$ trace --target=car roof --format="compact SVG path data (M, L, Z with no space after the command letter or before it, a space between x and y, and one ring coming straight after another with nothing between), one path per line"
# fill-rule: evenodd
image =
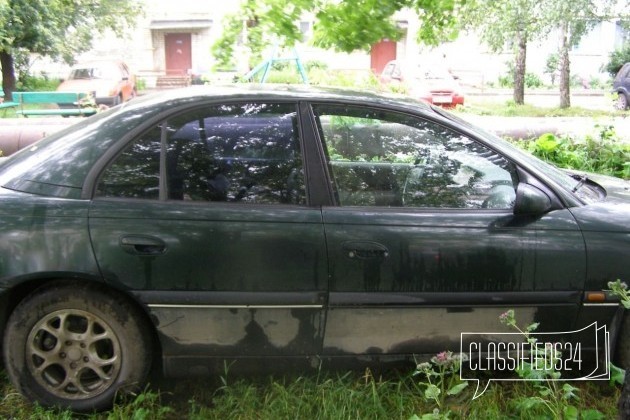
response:
M112 65L110 64L120 65L124 63L122 60L115 60L102 59L98 60L94 60L82 61L75 63L72 67L72 68L76 68L76 67L80 68L89 67L96 67L104 65Z
M381 104L385 106L407 108L413 111L424 110L430 112L431 107L423 102L398 94L366 89L359 90L347 88L301 85L265 84L251 84L211 85L197 85L184 88L165 90L157 92L138 98L128 105L138 104L140 106L145 106L149 104L170 101L189 101L194 98L200 99L205 98L219 101L223 99L236 100L247 98L251 99L305 101L332 101L344 103L356 103L369 102L370 105Z

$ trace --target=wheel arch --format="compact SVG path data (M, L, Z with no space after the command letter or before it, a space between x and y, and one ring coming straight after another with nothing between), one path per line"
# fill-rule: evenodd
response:
M106 294L116 299L122 299L135 308L143 323L147 327L150 337L153 359L152 371L158 368L162 372L162 349L155 325L151 318L147 309L135 296L127 291L104 282L100 279L92 278L88 276L72 276L66 274L53 276L41 276L24 280L5 290L0 296L0 340L4 340L4 336L8 320L11 314L20 303L28 296L39 291L44 288L61 287L73 287L86 286L93 290ZM0 365L4 365L4 356L0 344Z

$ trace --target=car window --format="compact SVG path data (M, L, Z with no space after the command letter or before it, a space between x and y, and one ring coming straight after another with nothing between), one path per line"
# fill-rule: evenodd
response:
M106 196L155 199L159 197L160 183L160 173L164 174L164 197L171 200L236 202L266 204L305 204L305 189L296 118L296 107L290 104L271 104L249 103L208 107L174 117L148 131L130 144L105 172L98 186L97 195ZM162 149L164 154L162 163L160 159Z
M502 156L476 141L436 123L396 113L337 106L314 106L321 137L324 141L337 198L341 206L436 207L442 208L491 209L511 209L514 203L517 178L515 166Z
M630 76L630 64L625 64L619 72L616 78L616 80L622 81L621 80Z

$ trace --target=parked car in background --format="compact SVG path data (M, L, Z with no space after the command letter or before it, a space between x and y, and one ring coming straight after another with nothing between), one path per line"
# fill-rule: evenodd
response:
M400 86L407 90L407 94L413 98L423 100L429 103L445 107L453 107L464 104L464 95L461 87L452 74L445 67L428 65L415 67L407 66L397 60L393 60L388 62L380 76L380 81L385 84L391 85Z
M619 71L616 76L613 83L613 93L617 95L615 105L616 109L625 110L630 108L630 63L625 63Z
M135 76L130 71L127 65L121 61L93 61L78 64L72 67L69 77L58 86L57 91L89 93L93 93L97 105L113 106L129 100L135 97L137 93Z
M381 364L402 360L415 367L415 357L428 357L446 349L459 349L462 332L483 332L486 341L499 339L487 331L512 332L499 323L499 315L516 306L522 324L540 323L539 332L577 331L598 321L619 341L617 358L630 363L630 322L621 323L624 314L614 296L603 292L610 280L630 279L630 183L602 176L570 175L443 110L420 101L370 93L294 87L197 87L150 94L87 118L16 153L0 163L0 329L6 371L16 388L29 398L47 406L62 406L85 412L108 407L117 394L142 389L152 365L169 377L186 377L245 367L311 367L332 362ZM597 345L584 342L584 355Z

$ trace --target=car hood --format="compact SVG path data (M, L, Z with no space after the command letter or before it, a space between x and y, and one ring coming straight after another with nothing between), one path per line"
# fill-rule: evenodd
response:
M588 178L602 186L606 191L606 197L605 201L612 202L630 204L630 181L625 180L613 177L596 174L588 174Z
M598 184L606 190L606 195L603 200L570 209L577 221L583 231L610 232L621 234L626 234L630 232L630 182L617 178L602 175L586 173L589 180Z
M116 82L108 79L74 79L72 80L67 80L61 83L57 89L58 91L75 92L80 92L84 93L95 92L95 96L98 97L112 96L116 93L111 91L115 90Z

